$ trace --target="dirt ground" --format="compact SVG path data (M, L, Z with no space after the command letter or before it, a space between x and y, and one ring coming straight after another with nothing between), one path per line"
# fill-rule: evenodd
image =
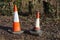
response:
M41 18L40 22L40 26L42 31L42 35L40 36L38 36L26 33L18 34L13 34L8 31L9 30L11 30L13 26L12 27L13 21L13 17L11 16L0 16L0 40L60 40L60 20L51 20L53 19L47 20L48 19L42 20ZM35 26L35 19L37 19L33 16L34 17L28 17L30 16L26 17L20 16L19 19L20 17L20 21L22 30L29 30L33 27Z

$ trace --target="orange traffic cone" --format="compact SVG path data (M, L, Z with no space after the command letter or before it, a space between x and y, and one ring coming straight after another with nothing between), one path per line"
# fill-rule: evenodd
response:
M37 20L36 18L36 24L34 28L29 32L32 34L34 34L41 35L42 33L40 26L40 20L39 22L40 16L39 14L41 13L37 12L36 16Z
M39 16L40 18L39 11L36 15L36 19L37 17L36 22L36 27L35 25L34 30L40 30L40 25Z
M14 16L13 27L13 33L23 33L23 31L21 31L21 27L20 26L18 14L17 7L18 6L14 5Z

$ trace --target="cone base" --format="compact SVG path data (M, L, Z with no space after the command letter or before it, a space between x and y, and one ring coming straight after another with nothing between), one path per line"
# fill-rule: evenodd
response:
M24 32L24 31L13 32L12 30L8 30L9 33L14 34L20 34Z
M22 31L18 32L11 32L14 34L20 34L24 32L25 31Z
M38 31L34 31L30 30L29 32L31 33L29 34L41 36L42 35L42 31L40 30Z

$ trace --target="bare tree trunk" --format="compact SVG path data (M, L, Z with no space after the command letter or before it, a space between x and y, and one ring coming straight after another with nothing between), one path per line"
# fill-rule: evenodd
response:
M57 0L57 17L59 20L59 15L60 11L59 13L59 6L60 8L59 4L60 6L60 2Z

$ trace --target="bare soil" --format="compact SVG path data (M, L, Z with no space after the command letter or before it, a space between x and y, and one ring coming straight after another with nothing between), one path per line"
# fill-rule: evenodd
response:
M46 20L41 19L40 21L40 25L41 29L43 32L41 36L38 36L26 33L18 34L13 34L7 31L10 30L11 30L13 26L12 27L13 21L13 17L11 16L0 16L0 40L60 40L60 20L55 20L49 19L51 20L44 19ZM35 16L30 17L32 16L25 17L27 16L22 17L24 16L19 16L21 27L22 30L29 30L33 27L35 26L35 20L36 20Z

